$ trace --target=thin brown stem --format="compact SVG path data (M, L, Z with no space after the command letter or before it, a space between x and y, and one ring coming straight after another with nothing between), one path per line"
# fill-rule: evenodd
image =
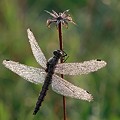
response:
M64 51L63 50L63 46L62 35L62 26L60 22L58 26L59 40L60 50ZM64 120L66 120L66 100L64 95L63 97L63 110ZM63 63L63 58L61 58L61 63ZM61 74L61 78L63 78L63 74Z

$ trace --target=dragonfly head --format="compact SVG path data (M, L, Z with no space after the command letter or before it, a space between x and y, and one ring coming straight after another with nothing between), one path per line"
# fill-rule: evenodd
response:
M61 57L63 53L61 50L54 50L53 54L56 56Z

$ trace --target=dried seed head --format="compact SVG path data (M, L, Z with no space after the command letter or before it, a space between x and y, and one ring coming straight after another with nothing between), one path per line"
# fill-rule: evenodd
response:
M48 19L46 23L48 28L49 27L51 27L49 26L53 23L55 23L58 28L59 23L60 23L67 28L68 28L68 22L70 22L74 24L76 23L74 21L73 23L72 17L71 17L69 13L68 15L68 11L70 10L66 10L62 13L56 13L53 9L52 12L50 12L46 10L45 11L53 17L52 19Z

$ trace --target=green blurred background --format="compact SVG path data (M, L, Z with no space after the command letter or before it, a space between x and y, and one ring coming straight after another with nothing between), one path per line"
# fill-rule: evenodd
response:
M31 66L40 67L34 58L31 51L27 36L26 30L29 26L34 34L37 40L47 59L52 55L53 50L59 48L58 35L56 27L53 25L49 30L46 26L46 20L51 17L43 10L47 10L49 11L54 10L57 12L62 12L67 9L70 9L70 13L72 17L74 22L76 22L76 26L70 23L68 29L63 28L64 49L70 57L66 62L81 62L87 60L99 58L107 62L107 66L99 71L87 75L77 76L65 76L65 79L69 80L72 83L91 92L94 97L94 101L90 103L80 100L70 98L66 98L67 120L120 120L120 0L66 0L64 1L58 0L0 0L0 120L63 120L62 96L55 93L50 88L39 112L36 116L32 115L39 93L41 89L41 85L35 85L26 81L6 68L2 64L3 59L9 59L23 63Z

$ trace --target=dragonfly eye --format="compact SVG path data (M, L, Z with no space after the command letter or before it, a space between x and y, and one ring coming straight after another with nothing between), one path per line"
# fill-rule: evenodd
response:
M60 50L54 50L53 54L56 56L62 56L62 51Z

